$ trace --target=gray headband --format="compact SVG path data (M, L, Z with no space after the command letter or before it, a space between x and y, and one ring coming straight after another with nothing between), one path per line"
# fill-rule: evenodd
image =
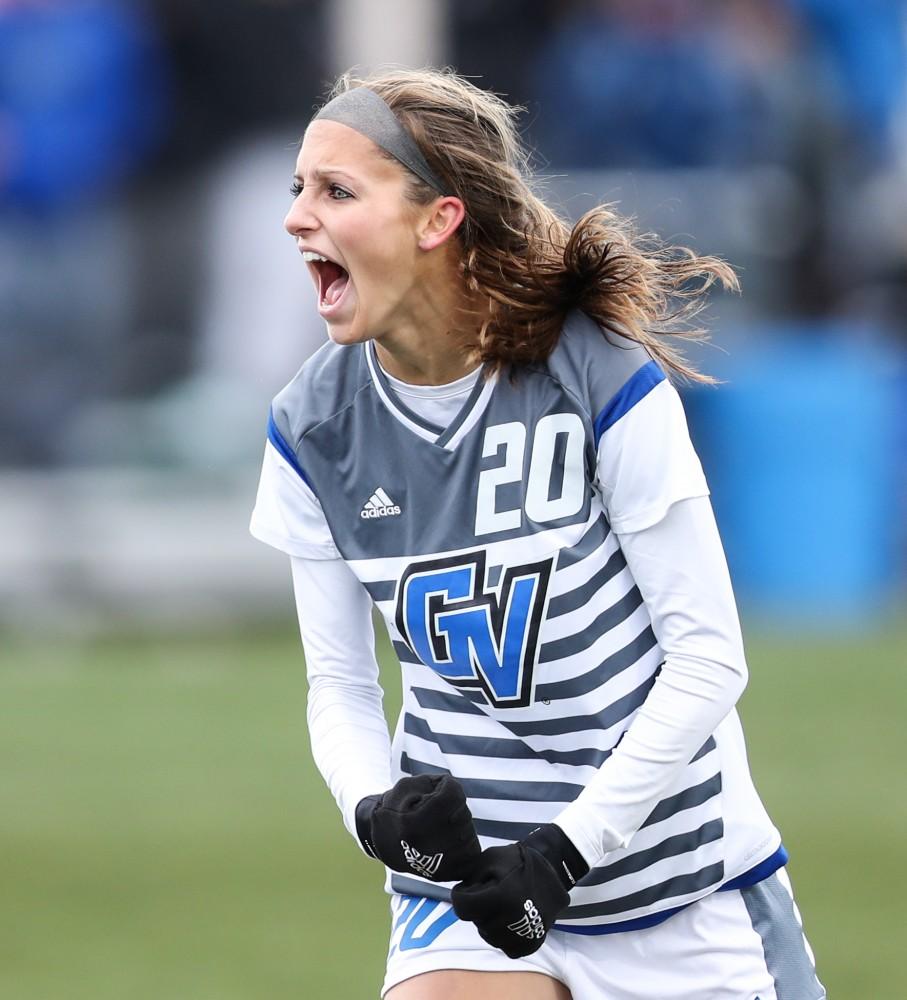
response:
M375 92L365 87L357 87L342 93L327 103L312 119L334 121L352 128L375 143L442 195L446 194L446 187L431 169L413 138L402 125L388 104Z

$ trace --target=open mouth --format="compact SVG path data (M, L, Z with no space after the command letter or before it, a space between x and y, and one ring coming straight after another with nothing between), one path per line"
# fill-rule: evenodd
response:
M328 310L337 305L342 297L349 283L349 273L340 265L322 255L309 251L304 251L303 257L317 281L318 286L320 307L324 310Z

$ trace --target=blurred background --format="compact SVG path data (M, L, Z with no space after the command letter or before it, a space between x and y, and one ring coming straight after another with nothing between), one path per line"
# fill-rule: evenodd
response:
M305 684L285 558L247 536L269 400L325 337L299 255L281 227L297 143L314 106L338 71L353 66L448 64L526 108L523 129L550 198L570 217L606 199L667 239L726 257L741 273L742 297L716 297L709 318L714 346L697 348L696 361L724 384L684 392L693 435L707 470L747 632L752 680L741 704L756 780L793 856L790 869L824 982L834 998L903 999L903 916L896 893L907 837L902 771L907 672L907 9L900 0L243 0L0 0L0 941L0 995L16 999L377 997L388 931L380 872L357 854L310 760L304 720ZM393 655L381 644L389 715L400 699Z

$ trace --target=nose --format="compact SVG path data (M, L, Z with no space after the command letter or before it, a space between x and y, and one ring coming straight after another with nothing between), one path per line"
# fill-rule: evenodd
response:
M304 190L294 200L284 220L284 228L290 235L295 237L318 228L319 223L308 204Z

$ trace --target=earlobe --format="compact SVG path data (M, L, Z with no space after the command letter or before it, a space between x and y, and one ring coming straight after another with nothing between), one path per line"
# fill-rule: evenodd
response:
M465 216L465 207L461 199L451 196L438 199L431 207L431 213L424 223L418 245L420 249L427 251L434 249L444 243L457 231Z

